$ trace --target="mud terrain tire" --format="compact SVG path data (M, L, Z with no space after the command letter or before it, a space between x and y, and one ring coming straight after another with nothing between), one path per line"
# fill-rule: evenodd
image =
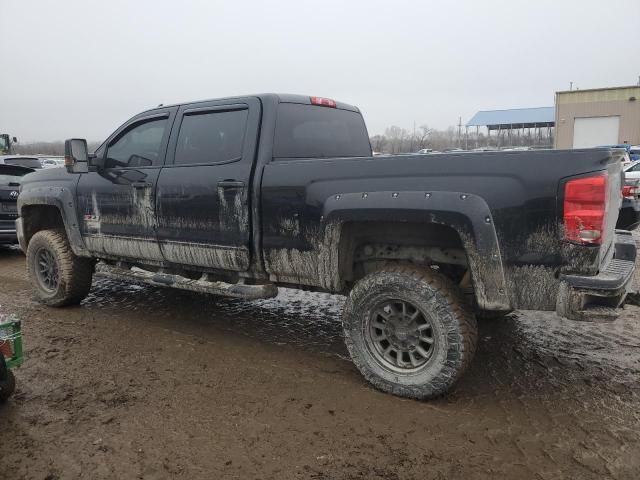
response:
M371 384L382 391L409 398L426 399L437 397L448 391L467 369L475 353L477 341L477 324L474 316L455 285L446 277L428 268L408 265L390 265L379 271L369 274L355 284L347 300L343 316L343 325L346 344L355 365ZM428 350L424 355L416 353L416 349L423 353ZM388 349L397 349L395 355ZM432 344L422 342L423 337ZM418 320L408 320L416 315ZM379 340L387 335L387 340Z
M57 307L78 304L87 296L91 286L95 263L93 259L77 257L73 252L69 244L64 230L44 230L38 232L31 238L27 250L27 267L29 279L32 285L35 299L40 302L49 306ZM55 278L47 283L39 269L47 260L51 263Z

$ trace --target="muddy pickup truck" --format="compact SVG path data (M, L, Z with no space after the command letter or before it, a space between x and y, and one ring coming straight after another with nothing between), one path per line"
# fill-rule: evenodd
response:
M36 299L50 306L77 304L89 293L94 273L117 279L249 299L274 297L279 286L346 294L343 322L346 344L356 366L373 385L385 391L414 398L430 398L446 392L469 366L477 345L476 315L500 314L517 309L549 310L574 320L613 320L625 299L635 266L636 246L628 232L614 230L622 197L621 152L607 148L586 150L466 153L429 155L373 156L362 114L353 106L320 97L268 94L164 106L141 113L123 124L91 155L82 139L67 140L66 169L46 169L25 176L19 194L17 229Z

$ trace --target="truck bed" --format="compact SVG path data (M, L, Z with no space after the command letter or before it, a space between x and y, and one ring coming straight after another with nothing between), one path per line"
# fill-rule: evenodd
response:
M337 258L326 252L324 246L337 241L342 225L351 222L386 220L405 223L431 221L456 226L457 230L473 237L477 250L476 262L485 264L488 269L502 268L510 298L504 304L510 308L554 308L559 273L596 274L611 251L612 235L605 238L602 247L575 245L562 241L562 212L563 182L568 178L596 172L608 171L611 200L608 214L614 225L620 203L620 164L607 148L586 150L462 153L429 155L404 155L357 158L275 160L265 166L262 180L261 203L264 258L267 271L278 281L321 286L334 292L342 287ZM482 224L494 225L495 239L484 239ZM499 298L497 291L488 295ZM498 254L500 262L491 261Z

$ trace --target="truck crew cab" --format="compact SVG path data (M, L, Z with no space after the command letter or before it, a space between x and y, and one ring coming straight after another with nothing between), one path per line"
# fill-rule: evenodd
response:
M636 248L628 232L614 230L621 201L622 179L619 150L606 149L381 156L373 157L365 124L358 108L325 98L290 95L263 94L158 107L135 116L115 131L94 154L88 154L85 140L67 140L66 169L45 169L25 176L19 195L17 229L36 299L50 306L77 304L88 294L94 273L114 278L250 299L275 296L279 285L348 295L343 318L345 341L355 365L374 386L390 393L416 398L430 398L447 392L468 366L478 343L475 313L506 312L516 309L554 310L567 318L612 320L625 299L634 269Z

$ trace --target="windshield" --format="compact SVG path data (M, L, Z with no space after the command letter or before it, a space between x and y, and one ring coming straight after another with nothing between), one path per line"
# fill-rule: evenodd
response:
M10 165L15 165L22 166L30 168L39 169L42 167L39 159L35 158L6 158L4 161L5 164Z

